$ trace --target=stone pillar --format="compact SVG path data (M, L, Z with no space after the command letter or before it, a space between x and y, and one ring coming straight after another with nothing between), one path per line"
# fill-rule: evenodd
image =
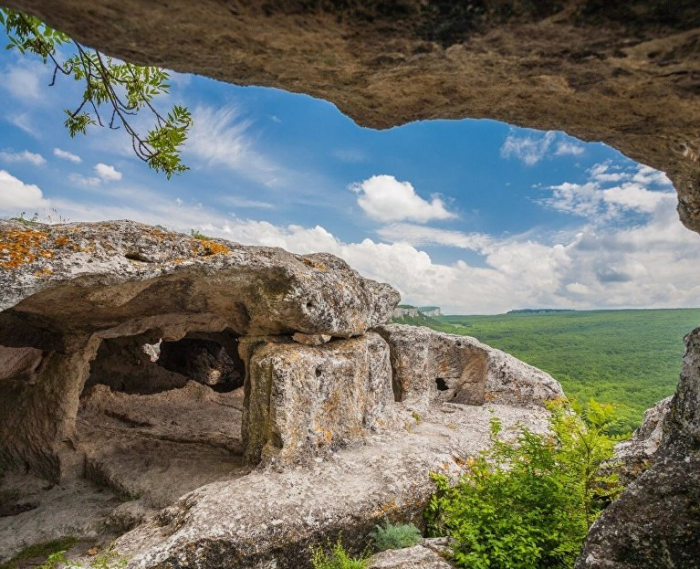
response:
M240 356L246 364L246 398L243 422L243 435L247 458L251 463L276 464L302 462L323 452L336 449L360 440L369 433L393 425L393 399L388 345L378 334L370 333L353 339L336 340L320 346L304 345L280 338L242 338L240 344Z

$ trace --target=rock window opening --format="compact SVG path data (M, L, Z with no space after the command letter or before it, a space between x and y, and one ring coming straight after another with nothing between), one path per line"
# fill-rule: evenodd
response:
M439 392L440 391L447 391L449 388L444 378L438 377L435 380L436 386Z

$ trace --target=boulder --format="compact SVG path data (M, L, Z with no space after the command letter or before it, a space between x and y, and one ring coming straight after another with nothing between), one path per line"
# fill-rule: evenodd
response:
M253 335L306 333L351 337L388 320L400 296L391 286L363 278L340 259L329 254L295 255L280 249L244 246L222 240L198 238L128 221L48 225L2 220L0 224L0 333L0 345L26 345L44 349L63 349L71 336L88 335L126 325L156 327L176 324L165 319L159 322L158 316L177 316L181 321L190 316L208 316L212 321L209 328L230 329L239 334ZM12 328L19 323L24 323L25 331Z
M382 552L372 557L366 569L451 569L452 567L446 560L433 550L422 545L418 545L413 547L395 550L390 550Z
M619 499L612 503L592 526L575 569L644 569L677 568L692 569L700 567L700 455L700 331L698 327L686 337L686 350L679 384L665 419L661 421L663 433L658 449L653 457L653 465L627 487ZM641 431L645 434L652 427L653 421Z
M499 350L490 347L471 337L441 333L425 327L392 324L374 328L389 343L393 373L393 386L396 399L417 408L424 407L433 400L438 399L464 404L477 405L497 403L519 406L542 406L546 401L565 397L561 385L549 375Z
M247 369L246 399L243 431L246 435L246 455L251 463L278 464L288 462L301 462L324 452L336 450L361 439L369 433L395 425L389 347L379 335L370 332L361 337L335 341L319 346L309 346L278 338L244 338L241 342L240 352Z

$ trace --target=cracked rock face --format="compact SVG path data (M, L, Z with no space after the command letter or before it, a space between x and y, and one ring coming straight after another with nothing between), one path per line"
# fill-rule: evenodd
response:
M561 130L587 141L602 141L638 161L667 172L678 190L680 219L691 229L700 230L700 12L696 0L623 0L612 2L597 0L472 0L456 2L441 0L367 0L350 2L289 0L246 2L239 0L174 0L164 3L141 0L93 0L87 10L82 0L5 0L8 5L31 12L88 45L129 61L163 66L182 72L193 72L237 84L270 86L327 99L363 126L386 128L416 120L439 119L487 118L544 130Z
M651 465L662 440L665 421L670 410L672 397L668 397L660 401L645 412L644 419L642 423L634 432L630 438L618 443L615 447L615 455L614 460L619 463L615 466L615 471L619 474L621 483L626 486L635 479Z

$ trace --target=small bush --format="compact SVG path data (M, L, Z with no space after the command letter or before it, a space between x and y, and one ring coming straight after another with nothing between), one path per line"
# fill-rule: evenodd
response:
M471 461L468 473L453 487L445 476L431 474L437 488L426 512L429 531L432 535L450 535L456 540L454 561L458 567L473 569L521 569L546 568L569 569L573 567L590 526L603 509L622 489L615 474L607 475L600 472L600 465L612 457L614 441L608 434L614 425L612 406L589 402L589 406L578 414L561 403L551 405L550 431L541 435L521 426L515 443L500 441L501 425L497 419L492 419L492 448Z
M314 569L365 569L367 562L364 558L353 558L348 555L339 539L331 548L330 553L326 553L321 546L312 551L312 557L311 561Z
M378 551L383 551L391 549L400 549L415 546L422 540L422 535L419 529L413 524L397 525L392 525L387 519L384 526L377 525L375 531L372 532L371 536Z

